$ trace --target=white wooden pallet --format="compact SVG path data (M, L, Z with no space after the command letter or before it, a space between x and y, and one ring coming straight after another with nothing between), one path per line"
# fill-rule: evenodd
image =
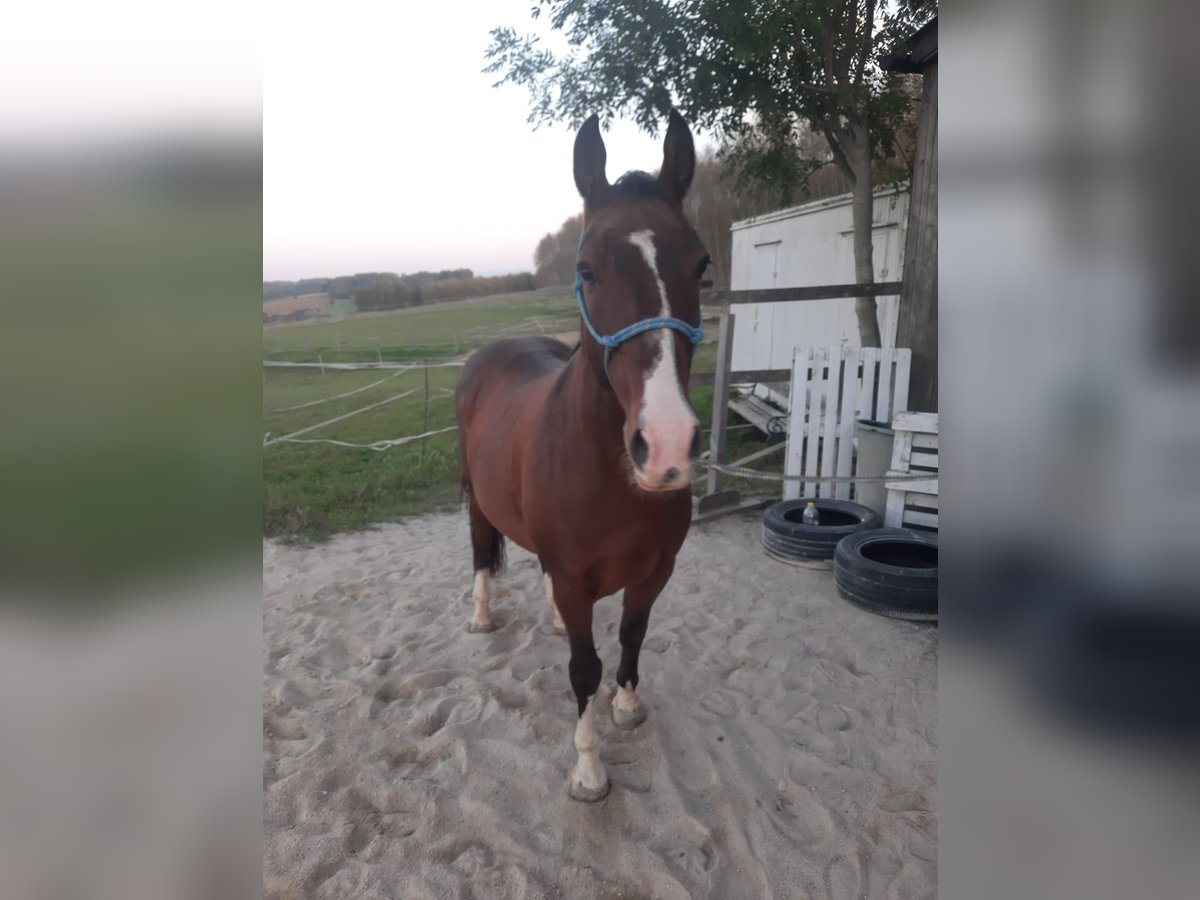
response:
M930 477L926 480L886 482L887 498L884 520L887 527L914 526L938 530L938 478L939 466L938 443L938 415L934 413L912 412L897 412L892 421L892 427L895 432L892 461L887 476L910 476L928 472Z
M858 418L887 422L895 410L907 405L912 351L906 348L800 347L795 350L785 475L848 477L853 474L856 425ZM850 498L849 482L784 481L784 498L817 497Z

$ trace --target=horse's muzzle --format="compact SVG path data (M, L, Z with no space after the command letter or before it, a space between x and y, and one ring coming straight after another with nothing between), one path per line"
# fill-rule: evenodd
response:
M692 480L692 463L699 457L701 436L699 425L693 425L689 440L681 440L676 429L666 433L648 435L644 429L635 429L629 440L628 451L639 487L648 491L674 491L688 487Z

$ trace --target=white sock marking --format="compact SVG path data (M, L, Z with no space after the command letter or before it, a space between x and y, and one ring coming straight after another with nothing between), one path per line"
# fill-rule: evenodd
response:
M636 691L631 684L624 686L618 686L618 690L613 700L613 706L623 713L634 713L641 706L641 702L636 693Z
M553 612L555 628L564 629L565 625L555 602L552 583L551 579L548 573L544 573L544 584L547 602Z
M475 607L472 621L475 626L487 626L492 624L490 616L490 587L489 574L487 569L476 570L472 597Z
M594 695L588 702L584 712L579 718L574 741L579 756L571 778L576 784L590 792L600 791L607 782L607 776L598 754L599 738L594 719Z

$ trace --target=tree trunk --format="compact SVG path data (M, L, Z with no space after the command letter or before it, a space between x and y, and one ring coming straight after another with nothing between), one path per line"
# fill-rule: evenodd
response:
M857 123L851 122L846 130L845 148L847 160L853 172L852 205L853 221L853 242L855 265L855 277L857 284L874 282L872 219L873 215L873 187L871 173L871 156L866 130ZM855 302L861 347L882 347L882 342L878 320L876 299L872 297L858 297Z
M922 103L918 127L904 263L903 282L899 307L896 345L912 349L909 403L908 410L937 412L938 408L938 170L937 143L938 121L938 67L935 63L925 69Z

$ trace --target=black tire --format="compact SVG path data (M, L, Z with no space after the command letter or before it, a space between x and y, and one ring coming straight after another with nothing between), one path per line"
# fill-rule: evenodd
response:
M877 513L868 507L848 501L822 498L809 498L780 502L768 507L763 516L762 524L763 548L768 555L785 562L813 562L832 560L839 541L861 530L878 528L882 524ZM803 524L802 513L810 500L815 504L820 520L817 526Z
M851 603L870 612L890 617L916 621L936 621L938 617L938 542L936 534L904 529L881 528L856 532L839 543L834 558L834 577L840 595Z

